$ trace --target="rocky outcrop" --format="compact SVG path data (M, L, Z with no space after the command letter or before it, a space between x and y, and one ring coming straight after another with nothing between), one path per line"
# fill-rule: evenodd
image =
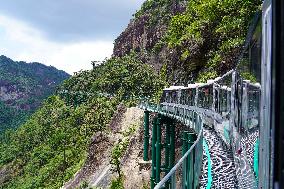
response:
M119 37L115 40L114 49L114 53L113 51L114 56L119 56L119 57L123 56L127 54L132 50L136 52L140 52L144 50L149 51L153 48L156 43L164 36L166 31L167 31L167 25L164 23L157 23L157 25L152 26L148 26L151 18L151 14L149 13L144 15L143 15L136 19L132 19L129 24L125 31L121 33Z
M115 41L114 46L113 56L118 57L124 56L133 51L138 54L141 61L145 63L153 66L158 73L164 64L167 68L167 75L169 83L179 83L182 78L187 75L185 72L186 66L185 62L180 60L180 55L178 49L169 49L163 41L166 34L171 17L186 10L187 1L182 1L170 0L168 1L157 1L152 5L150 9L144 10L142 5L143 11L141 15L131 20L127 27L120 35Z
M123 133L129 129L130 127L135 125L135 132L130 137L130 143L121 161L122 172L126 179L125 183L125 188L141 188L145 182L148 182L150 178L150 171L149 169L142 171L138 168L139 166L140 160L142 160L143 132L142 117L143 119L143 110L139 109L135 107L129 108L120 105L118 108L109 125L110 132L108 133L94 135L88 151L88 156L82 168L75 174L73 179L72 179L63 186L62 189L71 189L86 185L85 188L90 187L109 188L111 181L117 177L117 173L113 172L113 168L110 163L112 147L124 138Z

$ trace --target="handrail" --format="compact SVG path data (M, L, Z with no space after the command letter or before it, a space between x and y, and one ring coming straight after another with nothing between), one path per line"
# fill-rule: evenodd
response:
M200 141L203 131L203 128L201 128L201 130L199 132L198 137L196 141L194 143L190 148L178 162L170 171L154 188L155 189L160 189L170 178L175 172L182 164L183 162L195 147Z

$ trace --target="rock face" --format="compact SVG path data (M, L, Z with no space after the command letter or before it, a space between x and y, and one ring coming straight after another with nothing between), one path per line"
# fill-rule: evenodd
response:
M72 179L63 185L62 189L70 189L79 187L85 184L85 188L89 187L92 188L109 188L112 181L118 176L114 169L113 165L110 164L111 158L111 153L114 146L125 137L122 133L128 132L130 127L135 128L133 133L129 136L130 141L125 153L121 159L121 167L122 173L126 179L124 183L124 188L140 188L144 185L147 184L150 179L150 166L141 170L139 164L143 158L143 122L142 124L143 116L143 110L135 107L127 108L123 106L119 106L109 125L110 131L109 133L98 134L92 137L92 141L89 147L87 159L81 169L75 174L73 179Z
M0 58L0 107L1 112L0 121L0 132L6 128L12 127L16 127L25 120L24 117L29 114L36 110L41 104L43 100L54 92L56 88L61 82L69 77L69 75L63 71L57 70L56 68L37 63L16 62L2 55ZM9 114L7 114L6 108L9 108Z
M132 19L124 32L121 33L119 37L115 40L114 49L114 56L119 56L119 57L123 56L127 54L132 50L139 52L146 50L148 51L152 49L157 42L164 36L167 29L167 26L162 23L158 23L157 25L153 26L148 26L151 18L151 14L145 14L136 19Z
M113 55L116 57L121 57L128 54L133 51L139 54L140 59L144 62L153 66L158 73L164 64L166 67L167 75L169 83L179 83L178 78L182 78L179 75L184 77L185 66L184 62L181 62L179 58L180 57L178 49L169 49L163 42L165 38L168 27L171 17L186 10L187 1L183 1L169 0L164 1L158 0L160 1L146 1L143 5L140 11L136 13L135 18L132 19L126 29L120 35L115 41Z

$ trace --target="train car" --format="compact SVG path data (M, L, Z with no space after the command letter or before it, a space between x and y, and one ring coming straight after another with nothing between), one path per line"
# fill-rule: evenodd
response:
M251 183L254 177L256 182L246 188L284 188L284 165L283 161L284 155L284 127L284 63L284 1L278 0L265 0L263 3L262 11L255 21L249 34L249 40L247 41L245 50L240 60L233 79L232 97L233 97L232 109L233 125L233 147L236 153L242 155L235 156L237 164L240 170L246 170L241 175L247 175L239 181L250 180Z
M271 92L265 97L268 98L270 94L271 102L270 106L271 108L271 113L265 116L270 116L270 140L263 144L271 147L268 154L264 154L260 161L264 159L269 159L265 163L266 167L271 173L269 177L270 183L263 183L263 188L266 186L277 189L284 188L284 126L284 79L284 10L284 0L272 0L272 2L268 0L264 2L264 10L263 15L264 21L267 25L265 26L269 32L264 32L263 47L263 51L267 50L266 56L263 56L264 62L271 65L271 69L267 70L268 74L266 75L272 79L269 80L271 88L267 87L267 91ZM268 103L263 105L265 106L269 105ZM268 176L264 174L263 177ZM270 51L267 49L271 49Z
M221 78L217 78L213 81L210 81L206 84L191 84L185 87L181 86L170 87L164 90L163 101L169 103L173 103L206 110L211 110L216 115L221 117L221 121L214 122L214 128L221 136L226 143L232 148L235 165L237 169L237 177L240 188L261 188L265 189L272 188L284 188L284 126L284 15L284 1L280 0L264 0L262 10L256 16L250 28L243 52L240 58L237 62L236 68Z

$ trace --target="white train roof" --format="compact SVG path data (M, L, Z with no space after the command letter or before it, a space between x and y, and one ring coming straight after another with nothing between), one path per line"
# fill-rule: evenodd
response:
M175 90L184 89L187 87L181 86L171 86L168 88L163 89L164 91Z
M224 90L231 91L231 88L227 86L223 85L219 87Z

